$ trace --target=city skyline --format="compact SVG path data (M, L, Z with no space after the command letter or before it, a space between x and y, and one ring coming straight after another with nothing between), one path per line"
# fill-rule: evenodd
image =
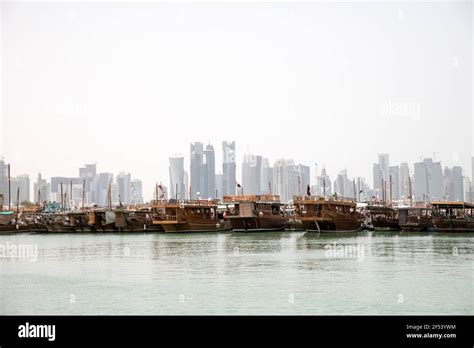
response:
M210 142L204 147L203 143L197 142L191 143L190 159L198 153L196 162L190 160L187 168L184 154L169 156L168 178L157 178L148 192L143 187L143 183L139 176L122 170L116 174L97 170L97 163L86 164L78 168L79 176L68 177L60 176L45 177L42 173L16 175L15 171L11 171L11 181L12 203L16 201L16 189L21 186L20 197L29 196L29 201L36 202L39 189L42 200L61 201L59 193L62 184L65 194L70 196L72 191L74 204L79 207L82 203L82 186L86 185L86 204L107 205L110 184L112 204L140 204L157 198L157 185L159 185L161 198L176 198L181 199L198 198L203 199L221 197L226 194L250 194L273 193L281 196L282 201L288 201L295 195L306 194L308 184L313 195L330 195L334 192L341 196L354 197L361 201L374 199L389 201L406 201L410 188L414 201L445 200L470 201L473 181L467 170L458 165L450 167L430 157L424 158L414 163L403 162L397 163L390 159L390 153L377 154L378 162L374 161L372 177L364 177L345 168L340 170L332 176L324 165L311 166L296 162L292 159L281 158L273 162L263 155L244 153L241 162L235 160L236 152L236 142L223 141L222 146L222 168L215 167L216 152ZM0 183L0 187L6 198L6 168L7 162L0 158ZM194 179L201 183L206 190L194 189L190 192L193 165L201 171ZM224 192L224 173L229 167L230 163L232 168L227 175L237 178L231 186L229 192ZM209 189L210 178L213 178L214 187ZM474 168L474 157L471 157L471 164L470 168ZM243 187L239 191L236 187L237 182ZM209 158L213 159L210 164L206 162ZM237 168L242 169L239 174Z

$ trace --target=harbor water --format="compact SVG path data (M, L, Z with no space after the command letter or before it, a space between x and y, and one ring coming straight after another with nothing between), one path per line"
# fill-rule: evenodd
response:
M474 234L409 233L401 232L370 232L318 234L298 232L197 234L133 233L114 234L110 233L4 234L0 236L0 314L43 314L180 315L255 315L259 314L272 315L343 315L376 314L399 315L432 314L474 314Z

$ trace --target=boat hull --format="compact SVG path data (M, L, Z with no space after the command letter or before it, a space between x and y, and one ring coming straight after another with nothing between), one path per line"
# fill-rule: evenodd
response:
M474 232L474 223L473 221L453 220L445 219L438 219L440 220L435 219L433 227L433 231L438 232Z
M288 221L282 217L276 218L268 218L246 217L230 217L229 220L232 226L233 232L264 232L283 231L285 228L285 223Z
M361 230L362 228L361 222L355 220L345 221L323 220L318 220L314 219L312 220L303 220L302 223L306 231L311 232L327 233L338 232L356 232Z
M216 223L215 222L211 223L204 222L204 223L193 222L187 223L189 222L175 223L164 223L162 226L165 232L170 233L188 233L211 232L223 232L232 230L231 224L227 221L221 221Z

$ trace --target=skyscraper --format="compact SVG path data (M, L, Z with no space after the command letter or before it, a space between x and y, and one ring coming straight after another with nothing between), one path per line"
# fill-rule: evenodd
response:
M114 182L114 177L113 173L99 173L98 178L97 199L96 203L100 206L106 206L108 203L109 189L109 185Z
M120 172L116 177L116 182L118 186L119 201L124 204L130 204L131 202L131 175L130 173Z
M331 196L332 194L332 186L331 181L329 177L325 168L324 167L321 169L321 173L317 178L317 190L316 192L312 192L312 194L322 196Z
M425 162L418 162L414 164L414 195L415 201L425 201L428 195L429 190L428 187L428 174L427 167Z
M378 163L374 163L376 164L373 164L373 184L374 190L379 191L381 191L382 185L382 174L380 169L380 165ZM380 198L382 197L377 197Z
M391 166L389 169L389 185L390 183L390 176L391 178L391 189L392 197L390 197L390 200L399 200L400 198L400 170L399 166ZM390 187L389 189L389 194L390 192Z
M184 199L191 199L190 195L189 186L189 175L188 171L184 170L183 174L184 188Z
M15 178L17 179L20 190L20 203L27 201L29 202L31 200L30 191L30 178L28 174L22 174L24 175L19 175Z
M260 183L261 175L261 168L262 156L258 156L248 153L244 155L242 166L242 183L243 189L245 194L260 194L261 182Z
M235 149L235 141L231 142L224 141L222 144L223 155L222 166L222 195L234 195L236 192L236 172Z
M273 168L270 166L268 158L262 158L261 166L260 191L262 193L270 193L271 189L270 188L272 183L273 177Z
M25 201L27 201L30 199L27 199L25 194L26 186L25 188L26 184L25 181L18 177L12 177L10 182L11 184L11 202L12 206L16 206L17 203L20 204ZM29 184L29 177L28 179L28 186ZM29 187L28 190L29 192ZM18 195L19 192L19 197Z
M423 200L428 201L442 200L445 195L443 188L443 176L440 162L433 162L431 158L426 158L421 162L415 163L415 199L419 201Z
M430 201L442 200L444 198L443 181L442 167L440 162L432 162L428 168L429 178L429 187Z
M85 164L84 167L79 168L79 177L82 178L89 178L91 179L95 177L96 175L96 164Z
M272 172L273 172L273 181L272 185L274 194L278 194L283 202L287 202L292 199L296 195L306 195L306 189L310 182L310 167L301 164L295 165L293 160L280 159L275 162Z
M298 195L306 195L306 190L308 185L310 185L310 168L311 167L300 164L298 165L297 165L295 169L299 178L299 183L300 185L297 191Z
M3 194L4 200L5 203L8 204L8 180L7 165L4 161L3 158L0 158L0 194Z
M472 156L471 159L471 184L474 185L474 156Z
M183 199L186 197L184 185L184 157L179 155L169 158L170 164L169 168L170 178L170 199L179 199L177 200ZM192 198L195 199L195 197Z
M388 182L389 180L389 154L387 153L383 153L385 154L380 154L378 155L379 161L379 165L381 173L381 176L385 182Z
M410 177L410 172L409 167L407 162L402 162L400 166L399 175L400 173L400 191L401 199L405 199L405 200L409 199L410 193L410 186L409 188L410 182L409 183Z
M216 186L215 181L215 155L213 146L209 143L203 153L204 153L203 171L202 171L204 178L203 182L203 186L201 196L206 199L210 198L214 198Z
M453 195L454 193L454 189L452 179L452 171L449 167L445 167L443 173L444 196L445 200L452 200Z
M190 143L190 183L193 199L196 199L197 193L202 194L204 183L204 176L202 172L203 168L204 153L203 148L203 143L200 142ZM172 192L177 188L171 187Z
M41 174L39 172L36 183L34 185L34 202L40 202L49 201L50 199L50 191L51 187L50 183L48 183L46 179L43 179Z
M464 199L463 177L462 172L462 167L458 166L454 166L452 169L452 175L451 175L453 186L453 195L452 200L457 201L463 201Z
M218 199L222 198L222 185L223 175L219 173L215 175L215 182L217 193L217 197Z
M143 204L143 202L142 181L138 179L135 179L131 181L131 204Z

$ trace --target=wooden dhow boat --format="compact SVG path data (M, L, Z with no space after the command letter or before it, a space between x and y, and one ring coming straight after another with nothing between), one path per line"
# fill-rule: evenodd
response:
M231 231L232 228L230 223L224 219L224 213L218 210L218 200L191 200L186 202L171 201L164 203L156 202L152 205L153 215L153 225L159 226L166 232L216 232Z
M474 204L463 202L441 202L431 202L432 208L433 231L440 232L474 232Z
M226 212L226 217L230 222L235 232L256 232L283 231L289 220L285 215L283 210L283 206L278 195L264 194L260 195L228 195L223 197L224 203L227 207Z
M398 210L386 204L371 203L365 208L368 213L369 217L369 224L373 230L378 231L393 231L400 230L399 221Z
M293 200L296 213L296 219L301 221L304 228L310 232L355 232L362 229L363 216L356 210L357 205L354 199L347 198L327 197L309 195L305 196L295 196Z

